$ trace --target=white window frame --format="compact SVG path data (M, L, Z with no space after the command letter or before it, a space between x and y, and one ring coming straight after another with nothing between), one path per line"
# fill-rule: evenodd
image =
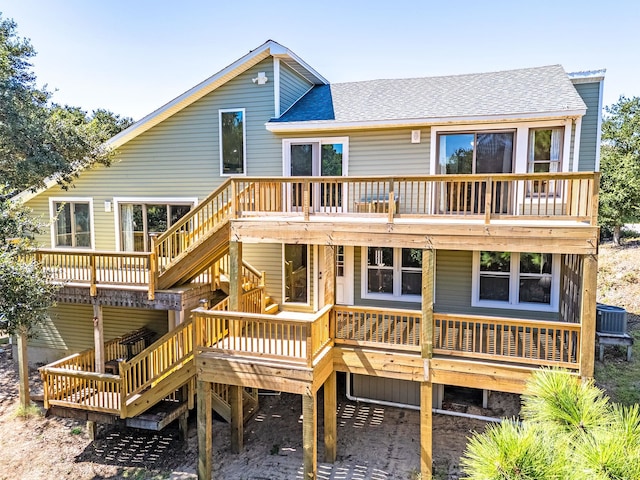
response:
M82 250L88 250L92 251L95 250L95 231L94 218L93 197L49 197L49 207L51 223L51 248L67 249L70 248ZM56 219L57 211L55 207L55 203L85 203L89 204L90 220L90 247L72 247L62 246L58 247L56 244Z
M115 239L116 251L122 251L120 212L120 204L151 204L155 205L170 204L192 204L192 210L197 206L199 201L197 197L113 197L113 207L114 219Z
M326 144L343 144L342 172L342 176L348 176L349 154L349 136L344 137L323 137L301 138L293 138L283 139L282 143L283 167L283 176L287 177L291 177L291 145L300 144L318 144L320 148ZM321 155L319 155L318 161L318 165L313 165L313 176L320 176L321 165L319 163L321 160Z
M282 301L284 305L311 306L311 266L312 268L311 259L311 245L305 244L299 244L302 245L306 245L307 249L307 293L306 291L307 298L307 302L294 302L286 301L286 281L285 258L285 243L282 244L282 254L281 258L282 270Z
M384 248L393 248L393 293L373 293L368 291L368 272L369 268L368 261L368 248L378 248L363 246L361 249L361 299L368 299L400 301L419 303L423 300L421 295L416 295L402 294L402 252L403 248L399 247L381 247Z
M480 292L480 251L473 251L472 280L472 299L471 306L479 307L552 312L559 312L560 276L560 267L561 259L559 254L552 254L552 261L551 284L550 291L551 293L550 304L546 304L523 302L519 302L520 252L511 252L511 260L509 276L509 301L482 300L479 298Z
M246 108L230 108L228 109L219 109L219 122L218 126L219 146L220 176L223 177L230 177L247 176L247 171L246 159L247 157L247 150L246 125L247 123ZM223 154L222 124L222 113L234 113L236 112L242 112L243 124L243 169L242 173L224 173Z

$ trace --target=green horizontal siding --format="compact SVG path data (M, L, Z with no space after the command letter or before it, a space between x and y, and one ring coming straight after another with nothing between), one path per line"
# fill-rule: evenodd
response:
M313 85L295 72L281 61L280 66L280 115L288 109L308 91Z
M398 404L420 406L420 383L403 380L361 375L352 375L352 389L351 394L356 397L381 401L390 402Z
M96 240L96 249L115 250L115 237L114 212L104 212L104 201L112 201L113 197L191 197L204 198L225 180L220 177L219 142L219 109L246 108L246 119L247 175L280 175L282 171L281 141L265 130L264 124L274 115L273 81L261 86L251 82L260 70L273 77L273 63L268 58L227 83L121 147L111 167L97 167L83 173L74 183L74 187L66 191L54 186L28 203L44 219L49 219L49 197L93 197ZM50 235L37 238L42 243L50 246Z
M30 346L34 347L51 349L59 351L59 358L73 353L92 348L94 344L93 329L93 308L89 305L65 305L56 306L50 310L50 320L44 323L39 330L38 336L30 341ZM137 309L113 307L103 307L103 316L104 340L108 341L125 333L145 326L154 331L160 336L167 332L168 326L168 320L167 311Z
M596 167L597 137L598 129L598 121L600 113L600 92L601 82L595 82L593 83L579 83L574 85L577 91L580 95L587 106L587 111L582 119L579 154L579 171L594 171Z
M266 272L266 290L268 295L278 304L282 304L282 244L263 243L265 244L244 244L243 251L243 257L247 262L260 271Z

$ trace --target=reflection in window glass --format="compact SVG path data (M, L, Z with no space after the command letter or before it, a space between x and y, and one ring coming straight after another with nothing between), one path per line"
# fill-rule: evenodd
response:
M303 244L297 245L285 244L284 249L285 288L285 302L304 303L308 303L308 254L307 245Z
M74 247L91 248L91 230L90 207L89 203L61 202L55 202L54 206L57 216L55 224L55 247Z
M242 110L229 112L220 112L221 149L222 165L222 174L240 174L244 173L244 112Z
M138 204L124 203L120 205L120 217L121 249L124 251L134 251L141 252L150 251L151 247L150 236L161 234L190 211L192 204Z
M393 248L385 247L368 248L368 293L388 293L393 294L393 281L394 253Z

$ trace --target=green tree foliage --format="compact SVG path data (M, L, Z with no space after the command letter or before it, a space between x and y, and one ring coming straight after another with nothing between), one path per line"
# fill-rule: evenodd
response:
M607 115L603 123L602 132L603 143L601 149L601 175L599 213L599 220L601 225L612 230L615 244L619 244L621 227L627 223L640 222L640 97L627 98L622 96L617 103L606 108Z
M462 460L463 469L469 478L475 480L585 480L637 480L640 476L640 411L638 406L625 407L614 404L590 381L585 382L565 371L557 370L542 370L535 373L523 396L522 421L506 420L501 423L489 426L484 433L474 435L469 442Z
M55 175L60 184L67 186L80 170L96 163L108 164L112 153L102 145L105 141L132 123L130 119L121 117L106 110L96 110L90 115L78 108L50 103L51 93L44 88L38 88L30 61L36 52L28 40L18 36L16 23L10 19L3 18L0 12L0 174L6 194L10 195L22 190L42 186L45 178Z

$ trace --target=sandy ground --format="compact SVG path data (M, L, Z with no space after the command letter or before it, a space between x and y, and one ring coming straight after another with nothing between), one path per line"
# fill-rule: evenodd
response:
M75 420L36 416L26 419L15 417L17 402L17 379L8 346L0 347L0 479L63 479L84 480L113 479L196 479L197 442L194 411L191 415L187 442L179 441L177 427L172 425L160 433L111 427L101 429L95 442L89 441L84 424ZM341 393L338 408L338 459L334 464L318 463L318 478L325 480L374 480L413 479L419 468L419 415L417 411L348 401ZM301 400L298 395L262 396L260 410L245 426L245 450L239 455L232 454L229 447L229 427L224 421L215 420L213 425L214 465L213 478L223 480L289 480L302 479L302 441ZM436 479L460 479L459 460L471 431L484 429L485 422L457 417L434 415L434 458ZM471 411L481 414L512 415L518 410L518 397L510 395L491 396L490 412L471 406ZM319 421L319 460L323 460L322 425ZM33 374L33 388L36 393L39 389L38 376ZM461 409L461 405L453 403L452 408ZM318 418L322 419L321 402Z

